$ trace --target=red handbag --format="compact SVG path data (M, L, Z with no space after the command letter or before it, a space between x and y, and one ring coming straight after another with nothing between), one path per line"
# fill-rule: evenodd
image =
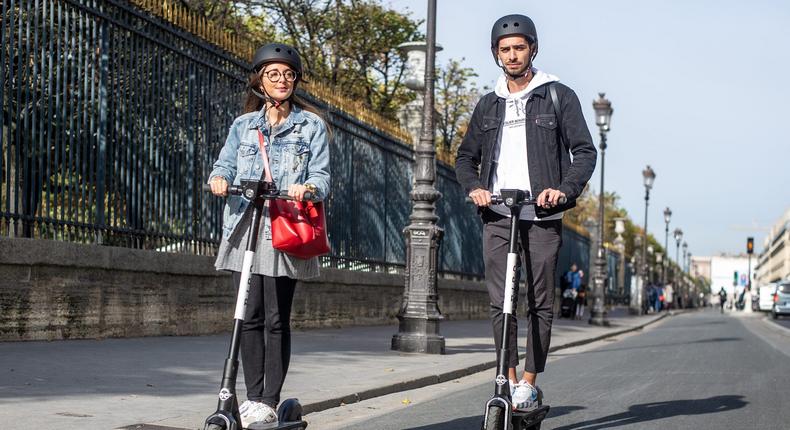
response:
M323 202L303 201L294 201L279 199L271 199L269 203L269 213L271 221L272 243L273 248L297 258L308 259L329 253L330 249L326 229L326 218ZM262 132L258 130L260 149L264 164L265 181L272 181L264 139Z
M277 199L270 201L269 213L271 220L272 244L274 248L297 258L308 259L329 253L330 249L326 229L325 212L323 202L301 201L292 201Z

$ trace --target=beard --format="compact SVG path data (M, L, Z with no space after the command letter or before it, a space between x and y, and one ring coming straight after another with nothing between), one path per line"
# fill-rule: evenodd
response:
M527 61L522 67L514 71L513 71L507 67L504 68L507 75L514 79L518 78L525 77L531 67L531 61Z

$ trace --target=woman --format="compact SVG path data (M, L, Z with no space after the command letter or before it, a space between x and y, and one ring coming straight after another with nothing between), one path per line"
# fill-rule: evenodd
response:
M330 172L327 125L314 111L293 93L302 76L301 60L297 51L288 45L271 42L256 51L245 104L245 114L235 120L210 176L209 183L215 195L226 196L229 183L237 185L244 179L273 181L279 190L287 190L290 197L301 200L307 191L322 200L329 191ZM305 260L295 258L273 249L271 239L271 224L267 207L263 214L256 255L253 264L247 308L241 336L241 356L248 399L238 408L244 429L254 423L267 424L277 422L276 409L290 360L290 312L297 280L312 278L319 275L318 257ZM223 217L223 235L215 265L217 269L232 271L234 287L239 285L252 210L247 211L250 202L240 196L228 196Z

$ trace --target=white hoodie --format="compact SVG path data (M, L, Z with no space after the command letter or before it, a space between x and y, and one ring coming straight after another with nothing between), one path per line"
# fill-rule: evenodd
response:
M526 134L525 125L527 100L534 89L549 83L559 81L558 77L533 68L534 75L528 86L524 90L511 94L507 84L507 79L505 75L501 75L496 83L495 90L496 95L504 99L506 104L503 126L500 136L500 149L497 167L494 176L492 194L498 194L501 189L512 189L531 190L529 175ZM538 219L535 214L534 206L524 206L519 219L526 220L552 220L562 218L562 212L551 216ZM490 208L499 214L510 216L510 210L503 205L495 205Z

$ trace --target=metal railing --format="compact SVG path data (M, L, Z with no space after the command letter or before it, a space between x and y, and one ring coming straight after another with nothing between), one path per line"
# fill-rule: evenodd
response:
M214 255L221 233L222 201L200 191L226 137L228 127L240 112L248 64L234 55L127 2L118 0L3 0L0 12L0 56L2 123L0 137L0 235L37 238L206 255ZM323 259L324 266L398 273L406 259L402 229L409 223L413 149L405 143L305 93L318 107L325 109L335 137L331 147L332 189L327 205L332 254ZM463 202L464 195L449 166L439 165L437 187L444 195L436 207L445 234L440 253L440 269L454 276L477 277L483 272L479 220L474 210Z

